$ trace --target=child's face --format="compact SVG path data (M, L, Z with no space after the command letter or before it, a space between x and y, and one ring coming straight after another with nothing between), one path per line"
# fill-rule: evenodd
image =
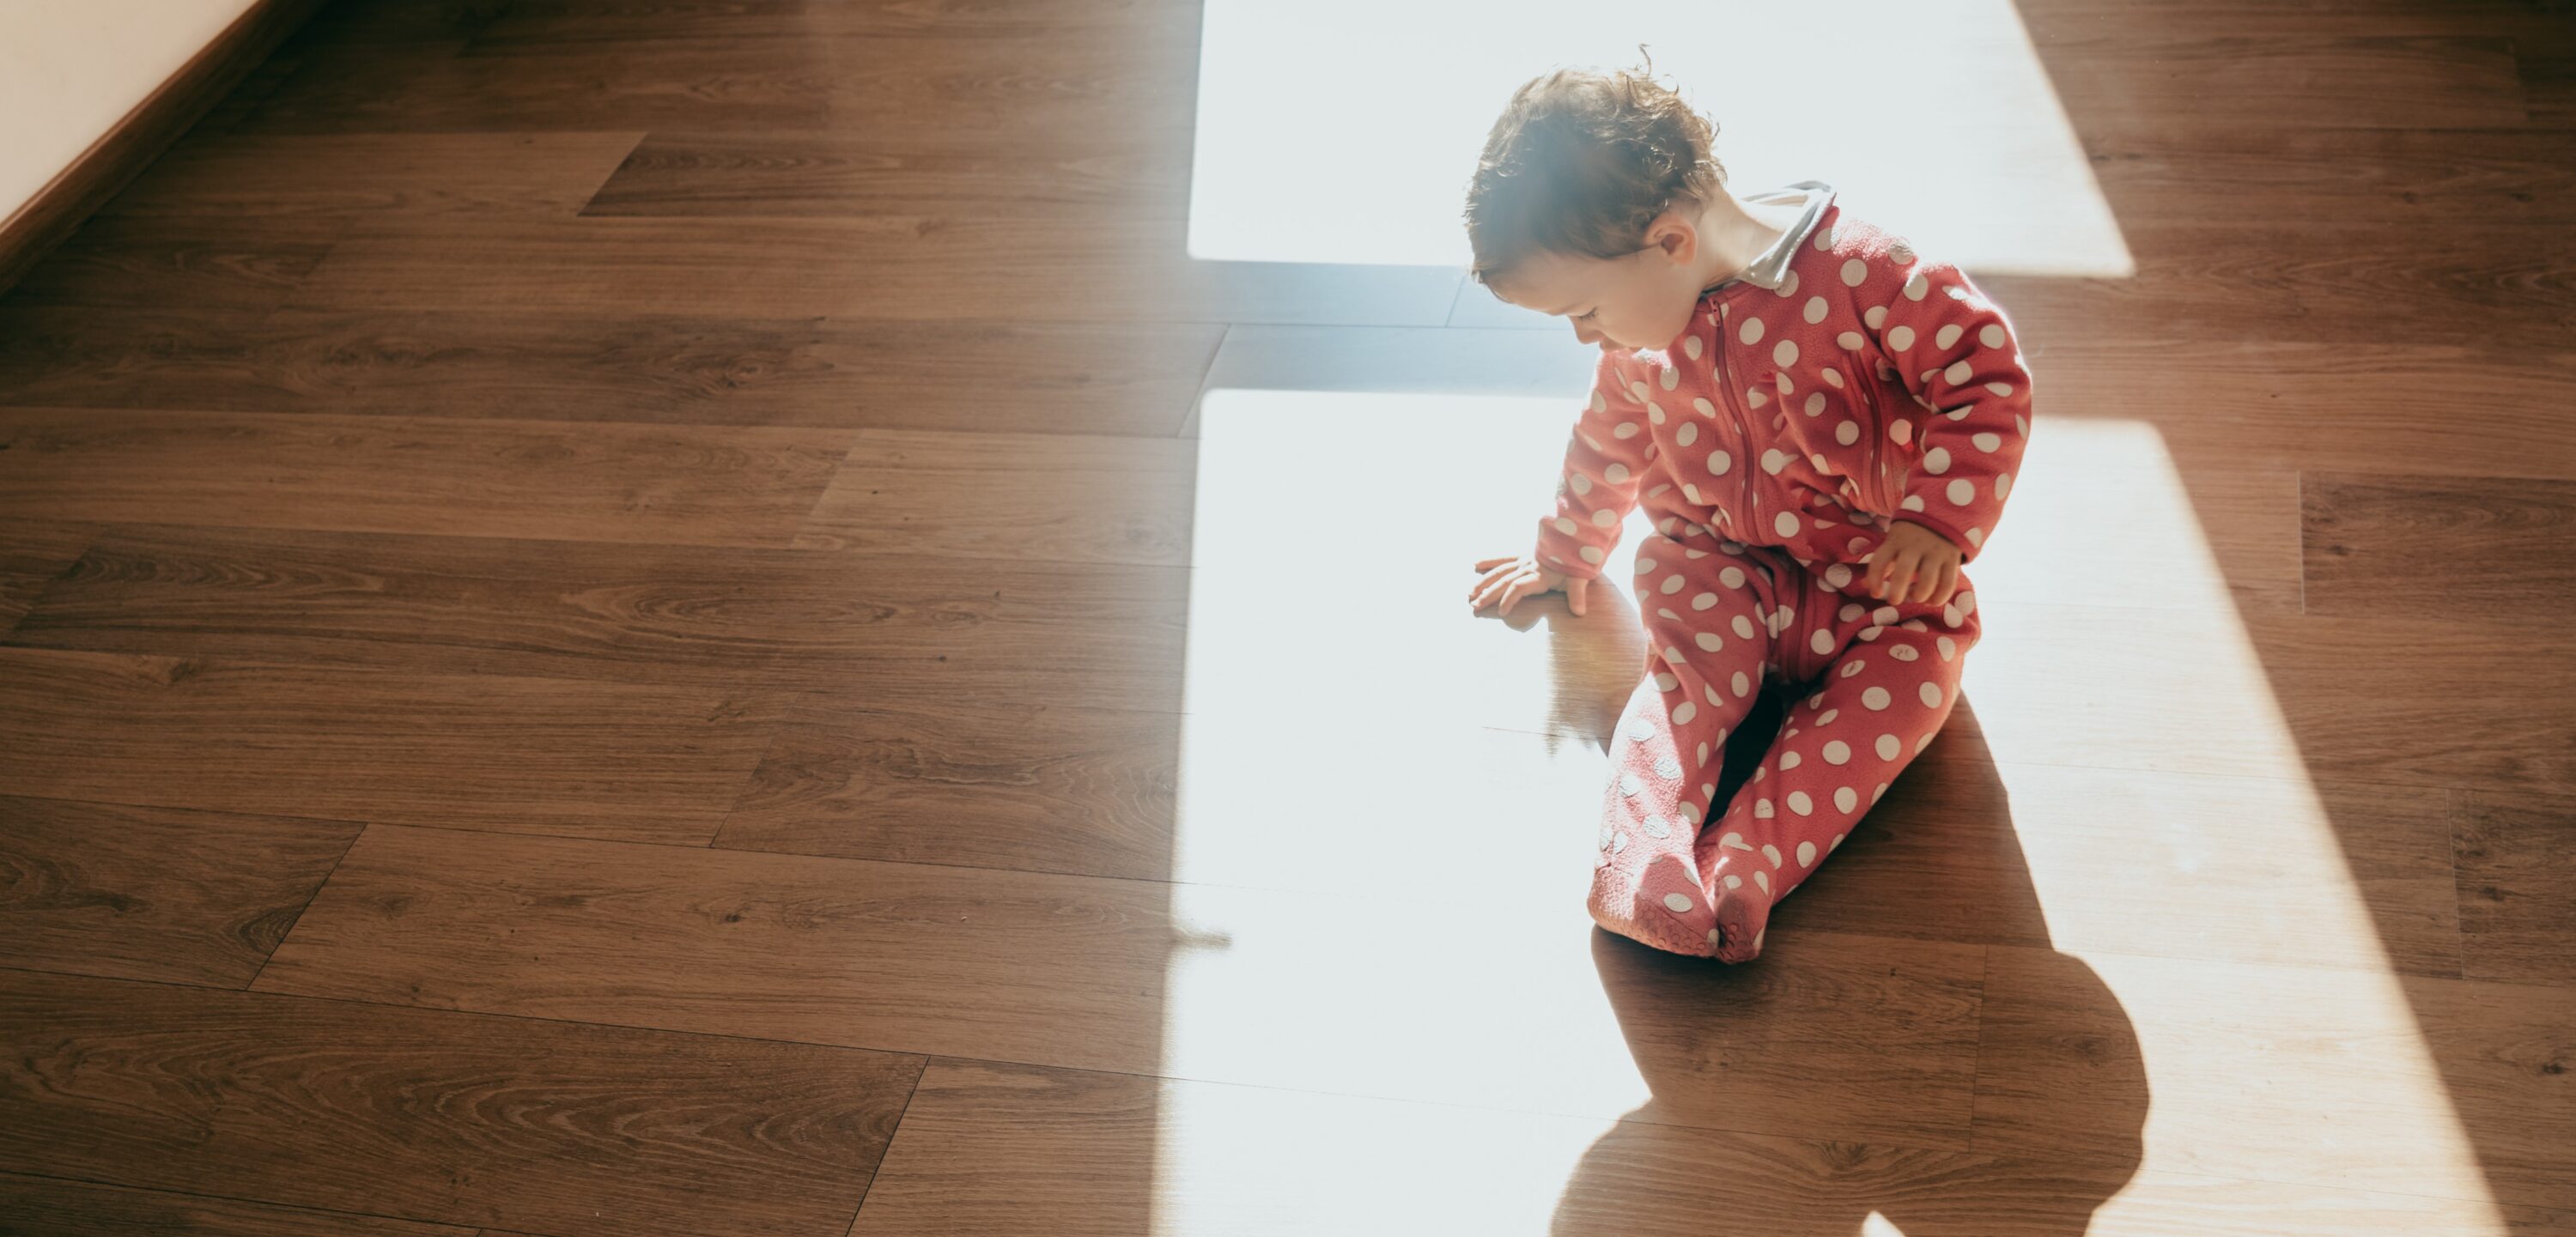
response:
M1579 340L1609 350L1665 348L1686 329L1703 288L1694 264L1697 237L1691 226L1670 213L1650 227L1646 247L1620 258L1603 259L1544 252L1524 260L1491 287L1505 301L1571 321Z

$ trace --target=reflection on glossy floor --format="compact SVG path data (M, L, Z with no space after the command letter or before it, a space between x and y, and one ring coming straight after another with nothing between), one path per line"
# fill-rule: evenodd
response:
M1589 362L1443 268L1321 248L1290 264L1193 260L1192 153L1226 141L1198 53L1248 16L1181 0L357 3L324 16L0 305L0 1217L34 1233L1065 1234L2482 1234L2576 1231L2576 862L2576 654L2563 535L2576 508L2576 27L2553 3L2020 3L2009 83L2048 82L2090 170L2071 178L2048 141L1998 142L1981 176L2099 193L2134 276L1984 278L2030 344L2045 408L2008 522L1976 569L1987 625L1958 718L1737 969L1656 954L1593 931L1582 909L1607 730L1642 657L1631 602L1470 618L1465 563L1527 537ZM1882 212L1964 218L1950 184ZM1818 155L1866 163L1869 134Z

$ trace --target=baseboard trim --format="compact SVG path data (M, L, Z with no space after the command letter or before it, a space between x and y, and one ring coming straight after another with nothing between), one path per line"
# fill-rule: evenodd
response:
M0 292L6 291L218 103L322 5L326 0L259 0L0 224Z

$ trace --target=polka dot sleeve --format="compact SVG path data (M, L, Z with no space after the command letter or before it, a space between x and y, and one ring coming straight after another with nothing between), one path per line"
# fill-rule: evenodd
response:
M1926 414L1910 448L1909 474L1899 516L1933 529L1962 548L1965 559L1973 561L2000 517L2027 439L2032 383L2008 321L1958 267L1917 259L1872 334Z
M1596 579L1620 536L1621 523L1636 504L1642 477L1654 452L1644 408L1632 388L1637 379L1628 356L1604 353L1597 369L1593 391L1570 436L1553 512L1541 522L1535 557L1543 566L1575 578Z

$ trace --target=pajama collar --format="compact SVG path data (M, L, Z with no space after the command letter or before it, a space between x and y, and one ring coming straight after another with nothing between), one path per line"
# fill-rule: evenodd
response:
M1735 279L1777 292L1786 278L1797 248L1809 238L1834 199L1834 191L1830 185L1814 181L1801 181L1782 188L1764 192L1744 199L1750 204L1775 205L1804 201L1804 206L1798 217L1775 243L1755 259Z

